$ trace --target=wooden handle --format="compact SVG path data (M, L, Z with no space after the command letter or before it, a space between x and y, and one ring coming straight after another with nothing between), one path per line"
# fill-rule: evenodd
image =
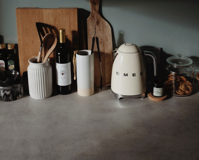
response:
M91 13L97 12L98 13L99 13L100 1L101 0L89 0L90 2L91 9Z
M56 36L52 46L51 47L48 51L42 63L46 62L53 51L56 47L57 43L57 38Z
M44 48L47 40L52 36L55 36L50 33L49 33L47 34L43 37L42 44L42 49L40 46L41 51L40 49L41 53L41 56L39 58L39 62L44 60L45 54L45 48Z
M74 80L76 80L76 53L78 53L78 50L76 50L75 52L74 50L73 59L73 68L74 76Z
M52 46L55 40L55 36L53 34L52 36L48 38L48 39L45 43L44 45L43 43L44 47L43 45L44 51L44 52L42 56L43 58L47 55L46 54L51 46Z
M41 59L42 46L41 48L40 46L40 51L39 51L37 59L37 63L40 63Z

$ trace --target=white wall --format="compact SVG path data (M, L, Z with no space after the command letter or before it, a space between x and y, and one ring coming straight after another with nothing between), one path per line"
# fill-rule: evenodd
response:
M113 27L116 41L117 45L120 45L121 41L118 40L120 30L124 32L124 42L132 42L140 46L147 45L157 47L162 47L164 51L170 54L180 54L188 56L199 56L199 22L198 18L199 12L199 1L177 0L107 0L103 0L102 7L102 12L105 18L110 22ZM4 43L13 42L17 43L17 35L16 20L15 9L18 7L35 7L46 8L69 7L76 7L85 9L90 11L90 6L88 0L0 0L0 33L4 38Z

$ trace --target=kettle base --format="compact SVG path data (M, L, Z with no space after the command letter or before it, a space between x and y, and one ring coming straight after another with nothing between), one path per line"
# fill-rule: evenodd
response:
M146 96L146 94L145 93L138 95L134 95L128 96L115 93L111 90L112 92L118 100L123 99L137 98L145 98Z

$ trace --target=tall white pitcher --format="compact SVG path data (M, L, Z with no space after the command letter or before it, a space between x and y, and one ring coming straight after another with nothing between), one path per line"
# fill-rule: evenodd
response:
M90 50L82 50L78 51L75 51L73 57L74 73L74 77L75 81L77 78L77 90L79 95L82 96L89 96L93 94L94 94L94 54L92 54Z

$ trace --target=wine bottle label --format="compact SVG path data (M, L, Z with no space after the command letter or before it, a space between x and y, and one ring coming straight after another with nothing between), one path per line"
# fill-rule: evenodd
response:
M5 68L5 62L2 60L0 60L0 66L1 68Z
M163 96L163 88L159 88L153 87L153 95L156 96L160 97Z
M62 64L56 63L56 67L57 79L57 85L62 86L66 86L71 84L71 63L69 62L70 63Z
M13 60L8 60L8 70L14 70L15 69L15 65Z

